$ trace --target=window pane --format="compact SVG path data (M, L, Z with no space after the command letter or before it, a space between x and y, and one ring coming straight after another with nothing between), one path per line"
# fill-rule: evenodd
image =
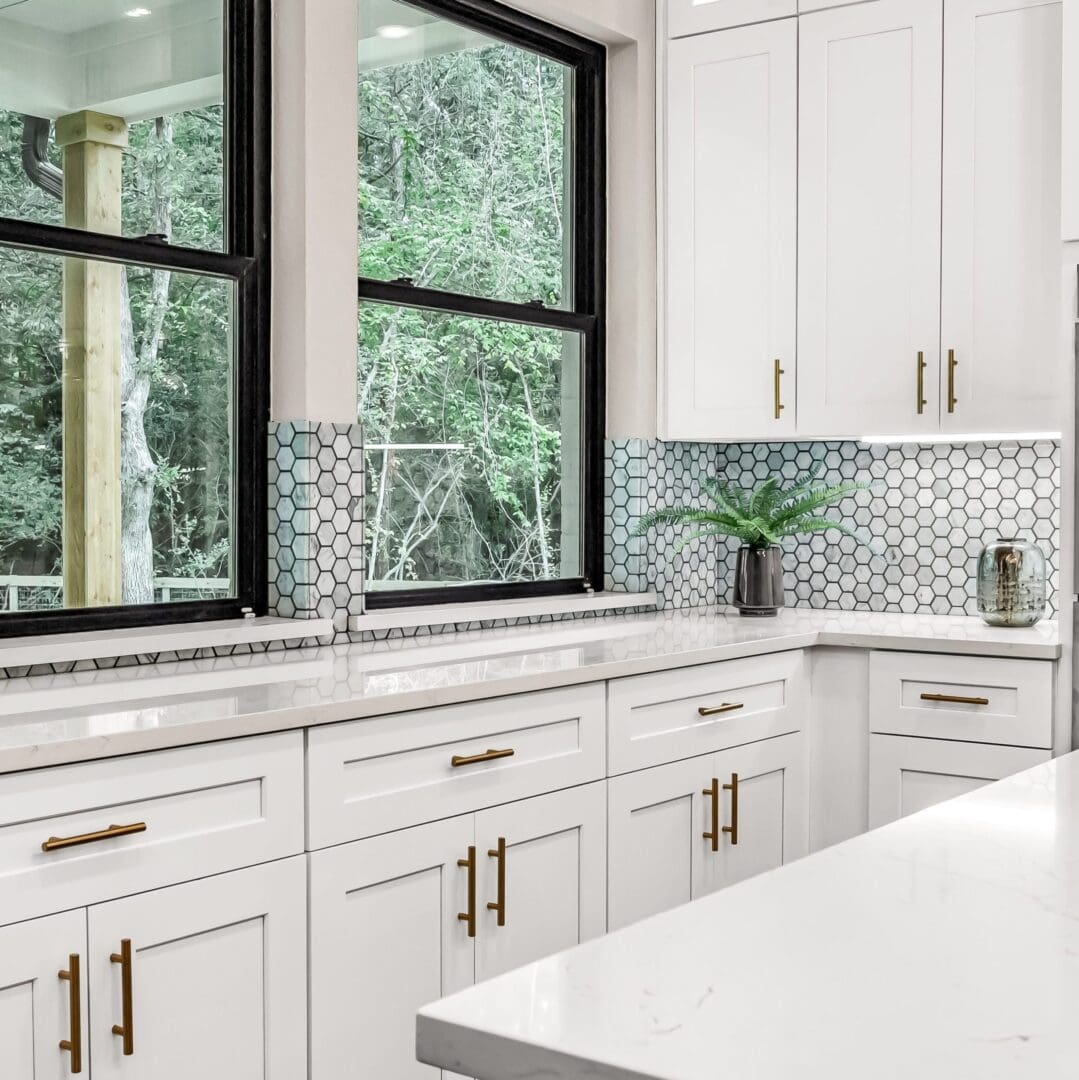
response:
M580 577L581 573L581 342L579 334L455 315L365 303L361 306L360 408L367 444L368 489L366 527L370 589L415 588L478 582L516 582Z
M130 267L0 248L0 612L200 599L235 595L232 565L234 528L232 283L195 275Z
M0 216L134 236L159 233L179 244L218 251L223 247L223 0L155 0L143 7L121 0L25 0L15 5L0 3Z
M417 285L517 302L540 301L554 308L572 306L572 154L568 144L571 121L572 68L392 0L360 0L360 274L377 279L412 278Z

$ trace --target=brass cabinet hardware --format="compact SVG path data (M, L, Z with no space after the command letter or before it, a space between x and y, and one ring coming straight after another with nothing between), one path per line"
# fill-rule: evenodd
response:
M703 833L703 838L711 842L711 849L714 853L719 850L719 839L721 835L719 825L719 808L720 796L718 779L712 778L711 787L703 790L703 796L711 798L711 830Z
M990 702L988 698L984 697L952 695L937 693L922 693L920 696L921 700L929 702L937 702L972 705L975 706L988 706Z
M730 784L723 784L723 790L731 792L731 824L723 827L723 832L729 834L732 846L738 844L738 812L739 790L739 779L737 773L732 773Z
M515 754L514 749L489 749L482 753L468 756L455 755L451 757L451 766L456 768L511 757Z
M497 901L487 903L487 909L497 913L497 926L504 927L506 923L506 841L504 837L498 837L497 848L488 850L488 857L498 859L497 874Z
M147 825L141 822L127 825L110 825L107 829L71 837L51 837L41 845L42 852L50 852L144 832L147 830Z
M59 1047L70 1054L70 1073L75 1074L82 1073L81 983L80 955L70 953L68 968L58 972L58 978L68 982L69 1008L70 1015L69 1024L69 1038L60 1040Z
M948 399L947 410L949 414L954 413L957 404L957 400L955 392L955 371L958 365L958 362L955 357L955 349L948 349Z
M698 708L698 714L702 717L707 717L740 710L744 708L744 703L722 703L721 705L712 707L702 706Z
M121 968L121 999L122 1025L112 1025L112 1033L122 1039L122 1052L124 1056L130 1056L134 1054L133 1041L133 997L132 974L132 944L130 939L122 939L121 944L121 952L110 954L110 959L113 964L119 964Z
M785 369L782 368L780 359L776 358L774 362L774 416L775 420L781 420L781 413L785 407L781 401L781 378L785 373Z
M476 845L469 845L467 859L458 859L458 867L468 869L467 901L467 912L458 913L458 920L467 923L467 930L469 938L474 938L476 934Z
M924 380L925 370L927 366L924 356L924 352L920 351L917 354L917 414L922 415L927 404L924 394Z

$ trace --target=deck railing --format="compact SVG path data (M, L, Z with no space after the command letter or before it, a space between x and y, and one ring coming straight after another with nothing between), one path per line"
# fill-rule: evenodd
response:
M0 575L0 611L8 612L46 610L59 607L63 581L61 576ZM155 578L153 584L155 601L164 603L175 600L210 599L230 595L230 579L212 578L184 578L162 577Z

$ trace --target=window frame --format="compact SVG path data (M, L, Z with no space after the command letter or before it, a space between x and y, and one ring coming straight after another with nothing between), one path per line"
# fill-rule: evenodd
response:
M226 228L223 251L204 250L143 238L134 238L0 217L0 248L26 250L59 257L80 256L97 261L193 273L235 284L234 414L234 531L231 541L235 595L228 598L0 614L0 638L32 634L74 632L240 618L249 613L264 614L267 608L267 538L270 309L271 133L271 0L224 0L224 111Z
M363 611L371 611L434 605L555 596L583 595L604 589L604 451L606 383L606 261L607 255L606 46L491 0L401 0L409 6L427 11L513 45L558 61L574 70L574 222L573 307L556 308L415 286L405 280L389 281L358 276L358 303L368 302L482 318L580 333L582 344L582 573L579 577L525 582L466 583L408 589L371 590L365 566Z

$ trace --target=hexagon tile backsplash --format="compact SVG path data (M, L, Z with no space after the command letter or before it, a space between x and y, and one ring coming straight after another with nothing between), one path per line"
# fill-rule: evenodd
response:
M775 472L790 480L818 458L825 462L824 480L863 480L873 487L842 501L828 513L855 527L867 545L835 532L784 542L788 603L806 607L975 615L975 560L985 541L1001 535L1022 535L1038 541L1048 557L1050 614L1055 614L1059 558L1060 449L1057 443L932 444L786 443L736 445L672 443L635 439L606 443L606 587L630 592L656 588L663 606L692 606L728 602L738 541L707 539L672 553L680 533L672 529L634 537L633 527L650 509L702 501L699 477L713 473L749 487Z

